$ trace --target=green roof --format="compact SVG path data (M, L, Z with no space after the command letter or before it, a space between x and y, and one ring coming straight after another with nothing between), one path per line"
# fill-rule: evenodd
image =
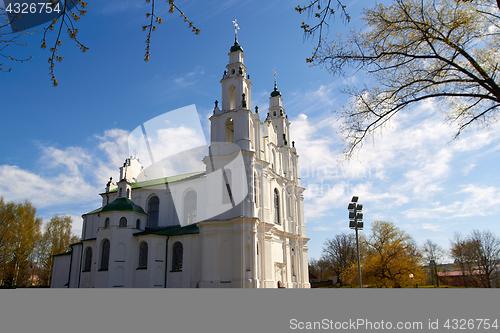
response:
M235 44L231 47L230 52L234 52L239 50L243 52L243 48L236 42L238 41L235 41Z
M277 90L277 86L275 85L273 93L272 91L270 95L272 97L281 96L281 93Z
M146 214L142 208L134 203L130 200L126 198L122 197L121 197L110 203L101 208L100 212L117 211L134 211L139 213Z
M198 171L200 172L196 172L185 174L170 177L166 177L152 180L144 181L132 184L132 189L145 187L155 185L165 184L177 182L183 180L187 180L199 178L205 174L205 171Z
M85 214L82 215L87 215L99 213L101 211L102 207L98 208L92 211Z
M68 251L66 252L52 255L52 257L61 256L71 255L73 253L70 251Z
M161 178L133 183L131 187L133 189L145 187L149 186L165 184L177 182L183 180L188 180L197 178L203 176L205 173L205 171L196 172L190 173L168 177ZM113 193L118 191L118 187L108 192L109 193Z
M147 235L151 234L165 236L173 236L189 234L199 234L199 227L195 224L191 224L183 227L179 226L172 226L160 228L154 228L148 229L148 228L144 231L133 234L135 236Z
M170 177L167 177L150 180L134 183L132 184L131 188L134 189L140 188L157 185L173 183L178 181L195 179L201 177L205 175L205 171L196 172L178 175ZM94 210L82 215L87 215L96 214L102 212L105 206L98 208ZM118 187L108 192L109 193L115 193L118 191ZM137 206L142 210L141 212L144 213L144 212L141 207ZM104 192L100 194L105 194Z

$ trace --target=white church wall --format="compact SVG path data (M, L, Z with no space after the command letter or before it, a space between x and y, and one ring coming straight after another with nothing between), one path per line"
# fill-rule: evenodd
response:
M171 287L178 288L197 287L224 288L228 287L249 288L257 287L276 288L279 282L282 287L308 287L307 250L302 196L296 151L291 145L288 120L280 112L282 101L280 96L270 98L270 121L261 122L258 115L251 110L251 83L243 63L243 54L240 50L230 53L228 72L221 81L222 87L221 111L217 106L211 118L211 157L206 156L203 160L207 168L207 174L194 179L165 184L135 188L131 191L131 200L148 212L150 197L157 196L159 200L158 227L198 223L200 233L174 236L163 236L151 234L137 236L136 219L141 219L141 230L145 229L148 216L134 212L108 212L84 216L83 247L74 247L70 287L130 287L153 288ZM121 169L122 175L131 181L141 169L137 160L131 157ZM225 168L231 177L230 183L236 208L227 202L221 168ZM87 245L93 249L92 266L90 272L82 272L82 253ZM174 247L179 241L183 248L182 269L172 270ZM107 239L110 243L109 266L107 270L99 270L103 243ZM185 210L185 198L190 191L196 191L196 220L192 210ZM148 244L147 266L139 267L139 252L142 241ZM107 193L102 193L103 205L114 201L118 194L111 183ZM57 269L70 271L64 260L58 258L55 276L63 276ZM279 198L279 222L275 221L275 189ZM234 134L227 136L226 121L231 117ZM127 217L127 227L118 227L121 216ZM254 197L254 177L258 177L257 201ZM241 108L242 92L246 93L246 109ZM106 217L110 218L110 226L105 228L104 223ZM150 170L148 181L154 179L154 172ZM233 147L226 145L227 137L233 142ZM283 133L288 144L284 144ZM239 66L243 73L239 75Z
M84 215L83 222L84 225L82 229L82 239L89 239L94 238L96 237L99 226L99 218L97 214L91 214L87 215Z
M71 260L71 254L64 254L66 255L55 256L53 259L53 267L51 279L51 288L69 288L66 284L68 281L68 273L70 268Z

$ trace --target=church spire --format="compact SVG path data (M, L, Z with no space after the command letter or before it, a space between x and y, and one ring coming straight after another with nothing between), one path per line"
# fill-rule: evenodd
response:
M237 30L239 30L240 29L236 19L231 23L233 23L235 31L235 42L233 46L231 47L230 52L234 52L239 51L243 52L243 51L242 47L238 44L238 39Z
M251 108L251 86L252 86L249 75L247 73L247 69L244 64L243 48L238 43L238 32L239 26L235 18L233 22L235 35L235 43L231 48L229 54L229 62L226 67L226 70L221 81L222 87L222 98L220 107L220 111L214 110L215 115L216 113L229 111L236 111L241 109L250 110Z
M281 94L277 89L277 75L275 67L273 71L274 73L274 91L270 93L271 97L281 96Z
M235 29L235 44L238 44L237 34L237 30L240 29L238 23L237 25L237 21L236 18L233 22Z

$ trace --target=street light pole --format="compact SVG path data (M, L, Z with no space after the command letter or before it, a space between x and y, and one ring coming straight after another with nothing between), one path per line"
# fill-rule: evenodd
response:
M355 229L356 242L357 254L358 270L358 274L359 288L362 288L362 283L360 263L360 256L359 245L358 230L363 230L363 222L361 221L363 218L363 213L361 213L363 205L357 204L358 198L357 196L353 196L351 202L348 206L349 214L349 226L351 229Z

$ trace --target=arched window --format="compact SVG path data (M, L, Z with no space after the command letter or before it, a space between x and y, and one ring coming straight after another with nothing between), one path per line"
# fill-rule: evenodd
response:
M172 271L182 271L183 257L183 248L182 243L178 242L177 242L173 245L172 264Z
M292 251L291 256L291 270L292 276L293 276L297 275L295 273L295 252L293 248L292 247L291 253Z
M275 222L276 224L280 224L280 209L279 194L278 190L275 187L274 194L274 204L275 218Z
M234 111L236 103L235 88L236 87L232 86L229 89L230 97L229 95L230 101L229 109Z
M140 219L137 219L136 222L136 229L141 229L141 223Z
M92 258L92 249L91 247L87 247L85 251L85 256L84 267L83 271L86 272L91 270Z
M122 197L122 188L119 188L119 195L117 196Z
M138 268L147 268L148 256L148 245L146 242L142 242L140 245L139 250L139 259Z
M110 219L108 218L105 219L104 228L108 228L110 225Z
M130 195L130 189L127 189L126 194L127 192L127 198L130 199L131 198Z
M258 194L259 196L258 187L258 181L257 174L258 173L254 172L254 184L253 182L254 190L254 201L257 208L259 206L258 201L259 201Z
M101 257L100 266L99 270L103 271L107 271L109 266L110 246L110 241L106 239L102 244L101 253Z
M228 143L234 143L234 123L232 118L228 118L225 123L226 141Z
M127 227L127 219L125 217L121 217L119 223L119 227Z
M232 189L232 174L230 169L225 169L223 174L224 176L224 172L226 176L225 179L223 175L222 184L223 200L223 204L231 203ZM227 184L226 182L227 179Z
M183 219L184 225L192 224L197 222L197 195L195 191L194 190L190 190L185 194L183 203L184 205L184 215Z
M148 204L148 212L147 227L150 228L154 228L158 227L159 213L159 199L157 196L153 196L149 199Z

